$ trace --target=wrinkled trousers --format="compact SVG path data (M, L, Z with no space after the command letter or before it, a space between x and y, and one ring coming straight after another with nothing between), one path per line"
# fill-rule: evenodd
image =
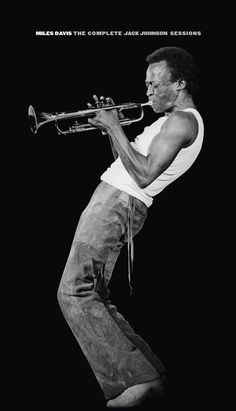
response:
M165 371L164 367L157 357L153 353L147 343L138 335L134 331L129 324L111 303L109 298L110 294L108 287L116 261L120 253L122 246L128 241L128 220L130 208L130 203L132 199L132 236L136 235L141 229L147 216L147 206L139 200L102 181L96 189L88 205L82 214L75 234L70 252L58 290L58 299L62 312L89 363L107 400L113 398L130 386L161 378Z

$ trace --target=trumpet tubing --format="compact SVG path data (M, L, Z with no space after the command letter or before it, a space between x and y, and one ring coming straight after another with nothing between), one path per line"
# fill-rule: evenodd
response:
M143 107L152 105L152 102L149 101L145 103L128 103L108 105L103 106L100 108L89 109L81 110L73 112L51 113L38 112L36 113L32 105L29 106L28 111L28 115L30 122L30 127L31 131L35 134L37 133L40 127L49 123L53 123L58 131L59 134L65 135L70 133L74 133L92 130L97 128L92 126L87 122L85 120L95 115L100 109L107 110L117 110L122 112L123 117L119 119L119 123L123 126L129 125L142 119L144 115ZM74 120L74 124L71 125L67 130L63 130L60 128L58 123L67 120ZM139 116L132 118L124 116L124 111L130 110L129 111L137 109L140 111Z

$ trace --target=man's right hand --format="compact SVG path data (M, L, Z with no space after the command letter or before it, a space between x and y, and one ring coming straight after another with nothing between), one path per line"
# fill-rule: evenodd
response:
M98 95L93 95L94 103L94 105L90 103L87 103L88 108L94 109L99 108L103 108L109 106L115 105L115 104L114 100L110 97L99 96L101 97L99 98L96 96ZM118 120L124 118L124 116L121 110L113 110L113 112L117 114Z
M105 98L104 96L100 96L100 98L97 97L97 95L93 95L94 103L94 105L90 103L87 103L87 106L92 109L95 108L101 108L105 106L113 105L115 104L112 98L111 97L107 97Z

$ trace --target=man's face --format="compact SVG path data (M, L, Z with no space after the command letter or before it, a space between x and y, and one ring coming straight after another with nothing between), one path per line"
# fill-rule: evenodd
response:
M166 62L167 61L161 61L159 62L150 64L147 70L146 75L147 97L148 95L149 100L153 102L152 109L157 113L161 113L165 111L169 110L175 107L175 102L177 97L179 93L177 81L173 83L171 80L171 74Z

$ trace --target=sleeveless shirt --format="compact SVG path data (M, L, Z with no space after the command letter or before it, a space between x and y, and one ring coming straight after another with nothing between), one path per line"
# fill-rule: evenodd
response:
M188 108L182 111L192 112L198 121L198 133L196 138L190 146L181 149L169 167L149 185L143 189L139 187L124 166L119 156L101 176L101 180L139 199L149 207L152 205L154 197L158 194L166 187L189 169L196 159L202 147L204 131L204 126L202 118L198 111L192 108ZM149 126L145 127L143 133L137 136L134 141L130 143L134 149L145 156L147 156L149 147L152 141L160 131L162 126L168 117L166 116L161 117Z

